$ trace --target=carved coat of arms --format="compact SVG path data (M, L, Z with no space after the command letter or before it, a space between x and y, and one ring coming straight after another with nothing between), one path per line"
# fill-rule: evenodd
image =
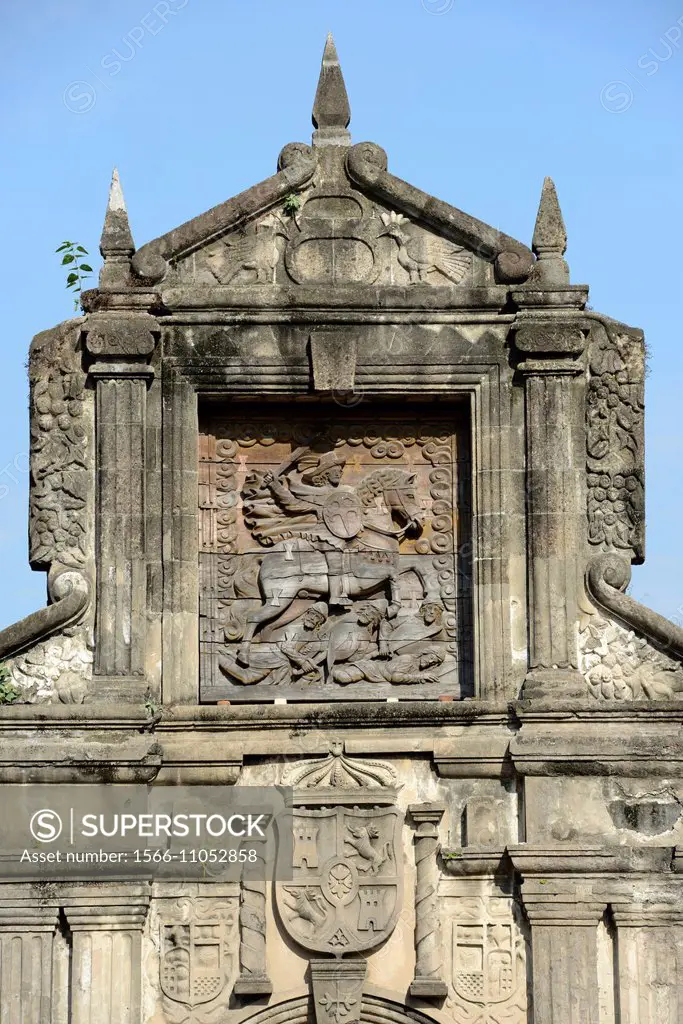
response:
M526 999L525 943L507 901L498 899L489 900L463 900L460 909L461 918L453 923L452 970L452 989L455 1003L461 1007L465 1019L474 1021L503 1023L517 1021Z
M293 876L291 882L279 882L276 888L277 907L284 927L294 940L308 950L340 956L373 948L391 934L399 915L402 878L402 852L400 844L401 814L395 807L338 807L297 808L284 826L293 828Z
M225 922L217 918L183 923L161 923L161 947L160 984L162 991L170 1000L192 1007L211 1002L219 996L226 983L230 965L225 955Z

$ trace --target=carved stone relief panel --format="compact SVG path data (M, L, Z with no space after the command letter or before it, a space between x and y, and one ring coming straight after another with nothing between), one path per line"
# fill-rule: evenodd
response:
M657 649L644 637L605 617L596 609L584 601L579 622L579 651L580 667L586 679L588 695L599 701L616 701L680 699L683 689L683 666L664 652Z
M29 533L30 560L33 568L46 568L54 564L83 570L92 558L93 538L89 529L93 486L92 471L94 418L92 393L86 389L77 332L64 326L38 336L32 349L30 366L31 386L31 435Z
M604 551L615 550L630 552L636 561L642 561L644 545L644 374L642 344L630 334L599 326L594 330L589 351L589 376L587 402L586 442L587 446L589 542Z
M450 918L444 931L447 961L449 965L446 1007L455 1020L464 1024L527 1024L527 945L515 903L509 896L474 894L474 886L481 883L472 883L472 895L463 894L456 899L446 901L445 912Z
M221 413L207 411L199 441L200 517L200 626L202 699L328 699L460 696L464 664L471 660L458 616L468 616L471 546L462 539L468 536L469 455L463 410L452 406L441 416L417 406L412 411L378 408L375 415L318 406L307 412L280 407L268 420L244 406L243 417L230 419Z
M178 282L214 286L218 284L235 286L281 284L317 285L332 284L462 285L466 286L492 284L490 264L462 246L433 232L404 214L369 201L362 193L341 182L334 184L321 182L299 193L295 210L283 204L177 262L172 274Z
M158 979L152 981L152 991L158 993L156 1001L165 1021L171 1024L214 1024L224 1018L234 982L238 972L238 909L236 899L180 896L157 900L151 922L154 951L153 961L157 965Z

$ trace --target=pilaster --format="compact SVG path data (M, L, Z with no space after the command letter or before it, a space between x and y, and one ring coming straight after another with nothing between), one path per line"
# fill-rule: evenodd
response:
M35 906L35 898L28 899L4 897L0 900L0 1021L4 1024L44 1024L52 1020L52 976L53 942L58 920L57 908Z
M682 883L678 883L665 894L669 898L663 901L662 894L648 893L639 885L637 899L624 898L611 901L612 913L616 931L618 1003L620 1014L620 1024L678 1024L683 1018L683 898Z
M156 324L152 317L137 315L113 319L92 319L86 335L87 349L95 359L88 370L95 385L96 401L97 493L96 538L98 572L97 591L95 674L110 679L110 686L118 698L139 698L145 691L147 600L146 488L146 407L148 385L155 375L148 362L156 344L151 330Z
M531 848L522 845L508 848L514 867L522 876L521 898L530 927L532 953L534 1024L600 1024L600 992L598 976L598 927L606 908L606 901L599 890L600 873L616 869L616 862L609 851L577 848L551 849Z
M104 893L66 898L65 913L72 935L71 989L72 993L72 1024L141 1024L142 931L149 906L149 896L136 886L132 891L108 895Z
M551 695L566 697L584 695L585 683L579 672L576 636L577 592L581 533L578 527L582 489L582 459L578 418L579 402L575 381L584 372L578 357L583 351L585 340L580 321L546 312L528 311L516 322L515 345L522 359L517 369L524 381L526 430L526 508L527 512L529 671L523 692L524 698Z

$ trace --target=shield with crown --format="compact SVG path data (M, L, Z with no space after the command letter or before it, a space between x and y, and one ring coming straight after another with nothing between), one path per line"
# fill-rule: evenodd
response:
M402 875L401 829L404 817L394 804L393 770L383 764L347 758L338 747L330 755L296 771L292 812L278 822L278 832L284 837L286 829L292 838L292 868L289 880L276 883L276 902L283 927L298 944L311 951L336 956L370 950L385 940L393 931L401 909Z

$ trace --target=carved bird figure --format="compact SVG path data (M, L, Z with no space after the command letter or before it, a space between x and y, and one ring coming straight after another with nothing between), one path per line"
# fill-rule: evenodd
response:
M471 257L464 248L439 237L430 234L425 231L411 232L411 222L401 214L391 211L380 216L386 228L377 237L388 236L394 239L398 246L398 264L408 272L411 285L422 282L425 274L438 271L455 284L460 283L471 266Z
M237 274L244 270L255 273L255 283L262 284L271 283L273 279L273 272L279 256L275 241L281 223L275 215L269 215L246 234L237 233L226 238L219 247L206 253L210 271L220 284L229 284Z

